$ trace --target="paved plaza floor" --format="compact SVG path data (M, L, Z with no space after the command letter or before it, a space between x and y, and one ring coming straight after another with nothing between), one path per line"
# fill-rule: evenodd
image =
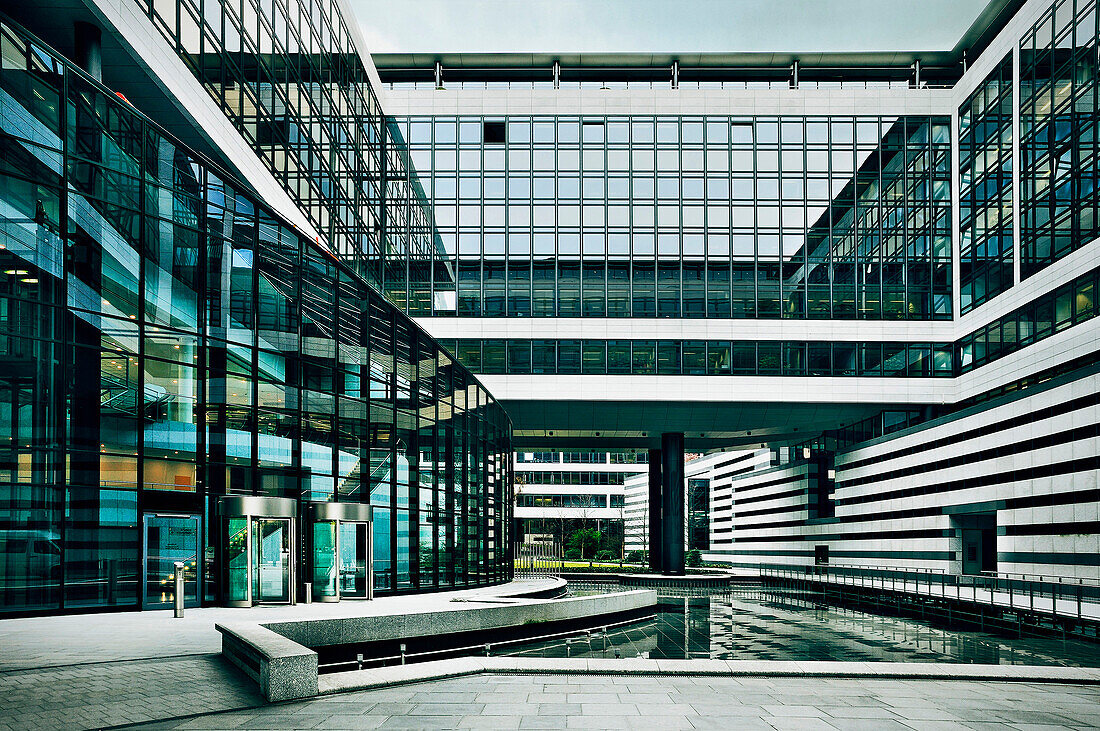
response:
M518 581L498 587L412 596L387 597L368 602L259 607L247 609L207 608L186 610L184 618L175 619L170 610L54 616L0 620L0 731L19 729L52 731L102 728L213 711L255 707L264 703L255 683L220 656L221 636L214 628L215 622L285 620L312 617L358 616L469 608L480 595L496 596L530 588L538 581Z
M509 596L517 592L544 587L548 579L524 579L493 587L436 593L384 597L369 601L353 601L242 608L211 607L187 609L183 618L174 618L171 609L149 611L62 615L0 620L0 672L97 662L105 662L221 652L221 635L215 630L214 623L285 621L326 617L369 616L466 609L479 597Z
M306 701L140 726L144 729L437 729L464 728L509 729L721 729L725 731L843 729L918 731L970 729L977 731L1036 731L1100 727L1100 686L1031 683L922 680L531 675L477 675L379 690L348 693Z
M687 676L543 674L484 674L332 695L295 703L266 705L253 682L221 658L215 622L280 620L307 617L388 614L467 608L483 594L504 594L522 587L514 585L484 590L386 598L371 602L248 609L188 609L184 619L174 619L169 611L73 615L0 621L0 731L111 728L390 728L603 728L842 729L1009 729L1100 728L1100 686L1006 681Z

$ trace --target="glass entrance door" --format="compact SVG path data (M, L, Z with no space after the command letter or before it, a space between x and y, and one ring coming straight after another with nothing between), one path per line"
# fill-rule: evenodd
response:
M315 600L322 601L335 601L339 599L338 586L339 565L336 548L337 528L337 522L333 520L315 522L313 526L313 595Z
M361 522L342 522L338 526L339 531L340 595L344 598L368 598L369 536L369 523Z
M253 566L252 599L253 603L290 603L290 567L291 523L289 519L255 518L253 522Z
M227 574L226 601L231 606L251 606L251 597L249 583L249 560L250 556L248 535L249 531L249 519L245 517L234 517L227 520L227 539L225 555Z
M143 573L143 608L165 608L173 606L175 588L174 575L176 562L185 563L184 575L185 579L184 588L185 606L198 606L197 586L199 531L199 516L146 514L143 517L144 566Z

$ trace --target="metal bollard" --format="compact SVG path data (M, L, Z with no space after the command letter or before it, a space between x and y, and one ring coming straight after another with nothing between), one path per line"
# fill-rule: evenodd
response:
M311 604L313 600L312 582L304 582L304 604Z
M174 618L184 618L185 586L185 580L184 576L185 564L182 562L174 562Z
M403 643L399 645L400 653L400 661L401 665L406 665L407 644Z

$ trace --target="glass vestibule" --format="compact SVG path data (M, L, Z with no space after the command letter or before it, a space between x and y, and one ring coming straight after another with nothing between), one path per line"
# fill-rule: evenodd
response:
M284 498L241 496L229 496L221 499L219 508L224 530L223 536L225 593L223 598L228 606L245 607L261 604L295 604L295 586L294 535L297 511L296 501Z
M373 588L371 580L372 552L372 510L370 506L354 503L317 503L312 506L311 548L313 585L313 598L318 601L329 602L350 598L373 599Z

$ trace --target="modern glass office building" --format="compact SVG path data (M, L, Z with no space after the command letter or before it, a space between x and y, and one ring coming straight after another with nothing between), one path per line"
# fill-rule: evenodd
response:
M369 256L346 243L359 222L318 226L325 238L308 236L258 193L260 177L242 181L224 163L198 154L95 78L115 31L108 25L82 56L84 70L15 23L0 18L0 272L0 415L0 613L18 613L167 607L174 563L184 562L188 603L238 605L332 600L490 584L511 578L511 424L484 386L403 313L404 294L388 299L370 275ZM338 203L347 216L384 212L389 219L385 240L414 241L421 226L407 218L414 207L398 192L399 202ZM326 205L337 205L328 168L312 173L297 168L313 187L295 199L320 222ZM362 134L380 119L376 107L341 112ZM352 147L333 141L348 154L381 155L377 143ZM280 92L308 96L297 78L287 78ZM369 188L361 173L347 173L360 194ZM407 262L413 255L394 247L392 260ZM211 51L228 65L241 57Z
M626 489L627 521L657 536L653 510L703 512L684 499L683 468L662 453L727 449L729 464L697 476L710 481L708 556L745 567L833 562L930 568L956 573L992 570L1098 578L1096 396L1100 243L1097 239L1097 9L1095 0L1024 0L993 4L952 49L923 53L493 54L375 54L388 103L435 209L440 241L458 276L453 304L418 320L487 383L513 416L517 444L548 449L582 442L649 449L675 477L653 470ZM739 462L738 454L786 453L777 463Z
M193 554L195 601L240 604L467 586L508 579L518 511L613 510L604 475L633 469L520 462L516 454L648 452L647 475L623 495L622 512L676 557L687 540L714 558L745 566L833 562L1098 577L1097 428L1100 255L1096 215L1098 31L1096 0L1009 0L991 5L955 48L919 53L553 55L368 54L346 0L308 2L89 0L83 6L13 7L3 43L4 320L7 330L7 482L1 487L4 609L17 612L159 605L165 564ZM713 470L685 471L683 453L719 450ZM513 506L514 481L532 488Z

